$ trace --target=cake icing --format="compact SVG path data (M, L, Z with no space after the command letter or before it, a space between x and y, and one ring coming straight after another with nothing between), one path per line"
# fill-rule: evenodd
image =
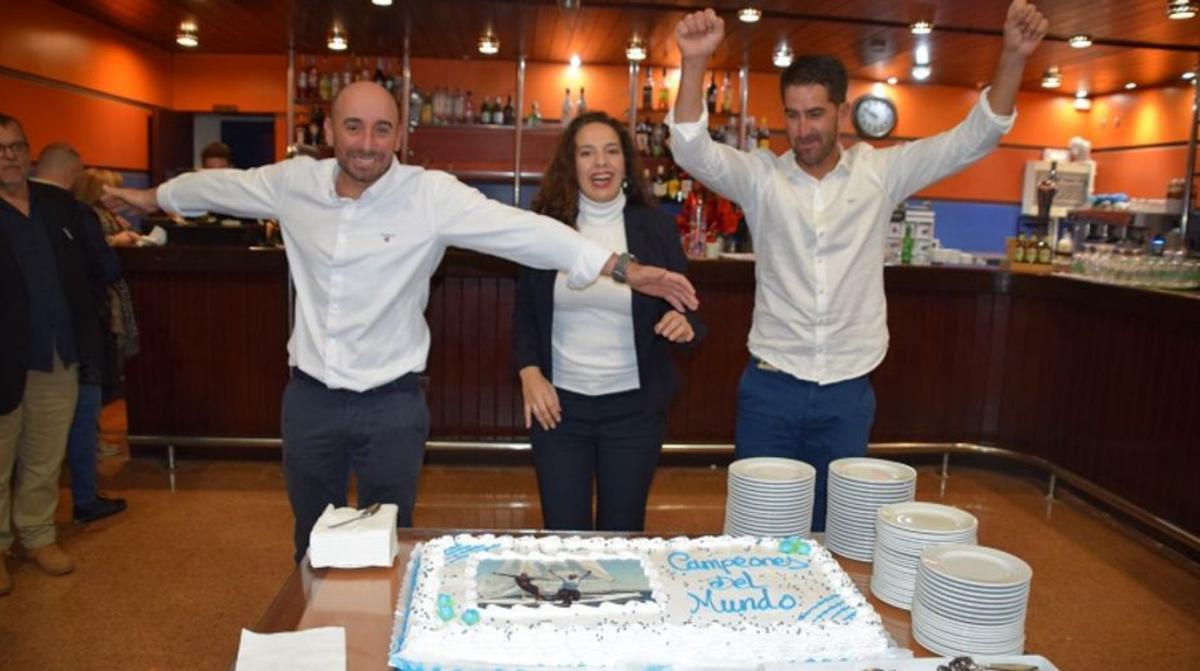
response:
M732 668L771 662L862 659L883 655L889 644L879 616L826 550L812 540L711 537L688 539L474 536L443 536L414 549L400 597L389 663L400 669L532 667L639 668Z

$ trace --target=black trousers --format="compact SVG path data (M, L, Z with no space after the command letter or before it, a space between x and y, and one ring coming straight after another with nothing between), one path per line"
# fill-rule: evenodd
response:
M299 564L308 549L310 532L327 504L345 507L350 470L355 474L359 509L377 502L398 504L398 526L410 526L430 421L428 408L416 374L410 374L385 385L363 392L330 389L296 368L284 392L282 413L283 463L289 500L295 517L294 533L295 559Z
M534 422L531 438L545 528L557 530L644 531L646 501L662 447L666 424L666 415L649 409L641 390L598 396L587 396L557 389L562 409L562 423L548 432ZM593 521L593 487L595 487L596 513Z

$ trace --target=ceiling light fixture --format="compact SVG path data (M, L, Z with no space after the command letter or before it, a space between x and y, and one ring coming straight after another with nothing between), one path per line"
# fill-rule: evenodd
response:
M192 21L189 20L181 22L177 32L176 41L179 45L190 48L198 47L199 42L197 25Z
M782 68L786 68L790 66L793 60L793 51L789 44L785 42L781 42L774 51L772 60L775 67Z
M912 34L917 35L927 35L931 33L933 29L933 23L931 22L922 20L913 23L910 27Z
M897 77L893 76L888 78L887 79L886 81L888 85L894 86L898 84L899 80Z
M644 42L636 33L627 43L625 52L628 60L638 62L645 60L647 55Z
M1137 84L1134 82L1129 82L1124 85L1125 90L1133 90L1137 88Z
M577 54L572 54L569 61L570 67L577 69L581 67L582 62L580 56Z
M498 53L500 46L499 38L489 29L479 36L478 43L478 50L481 54L488 55L494 55Z
M1197 76L1195 71L1188 71L1182 74L1182 78L1185 80L1194 80Z
M379 6L392 6L392 0L372 0L372 4Z
M745 23L757 23L761 18L761 10L751 6L742 7L738 12L738 16L739 20Z
M1084 98L1088 97L1088 91L1082 88L1076 91L1075 98Z
M345 51L348 47L348 38L341 28L335 25L329 33L327 37L327 47L333 51Z
M1041 82L1041 87L1049 89L1054 89L1059 88L1062 84L1062 78L1058 68L1056 67L1050 67L1045 71Z
M912 69L912 74L913 78L919 81L923 81L927 79L931 76L932 71L930 65L915 65Z
M1200 6L1188 0L1168 0L1167 15L1169 19L1176 20L1184 20L1194 18L1200 10Z
M1072 48L1081 49L1092 46L1093 42L1091 36L1084 34L1076 34L1069 39L1069 44Z
M1073 107L1078 111L1087 111L1092 109L1092 99L1085 97L1078 97L1073 102Z

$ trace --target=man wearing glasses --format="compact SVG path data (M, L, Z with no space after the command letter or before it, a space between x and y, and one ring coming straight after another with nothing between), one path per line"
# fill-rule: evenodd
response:
M96 307L88 281L94 271L83 248L83 216L72 194L57 187L30 181L29 146L20 122L0 112L0 323L5 327L0 333L0 597L12 590L12 581L3 560L18 536L28 556L50 575L63 575L75 569L72 560L57 546L54 519L58 501L58 481L78 392L79 367L96 366L102 359Z

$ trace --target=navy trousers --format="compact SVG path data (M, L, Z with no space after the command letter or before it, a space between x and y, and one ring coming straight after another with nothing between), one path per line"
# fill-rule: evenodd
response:
M824 531L826 514L826 487L829 462L840 458L865 456L875 411L875 398L872 386L867 376L827 385L801 380L781 371L765 369L757 360L751 359L739 382L735 446L735 459L772 456L800 460L813 466L817 471L812 531Z
M285 389L282 412L283 463L289 499L295 518L294 533L295 559L298 564L307 552L311 530L327 505L345 506L350 471L355 475L359 509L377 502L398 504L398 526L411 526L417 488L430 421L429 411L416 374L409 374L391 383L363 392L326 388L321 382L297 369Z
M665 414L649 410L641 390L589 397L557 388L562 410L562 421L552 430L546 431L535 421L530 433L545 529L557 530L644 531L647 498L662 447L666 424ZM593 522L593 491L595 491L596 510Z

